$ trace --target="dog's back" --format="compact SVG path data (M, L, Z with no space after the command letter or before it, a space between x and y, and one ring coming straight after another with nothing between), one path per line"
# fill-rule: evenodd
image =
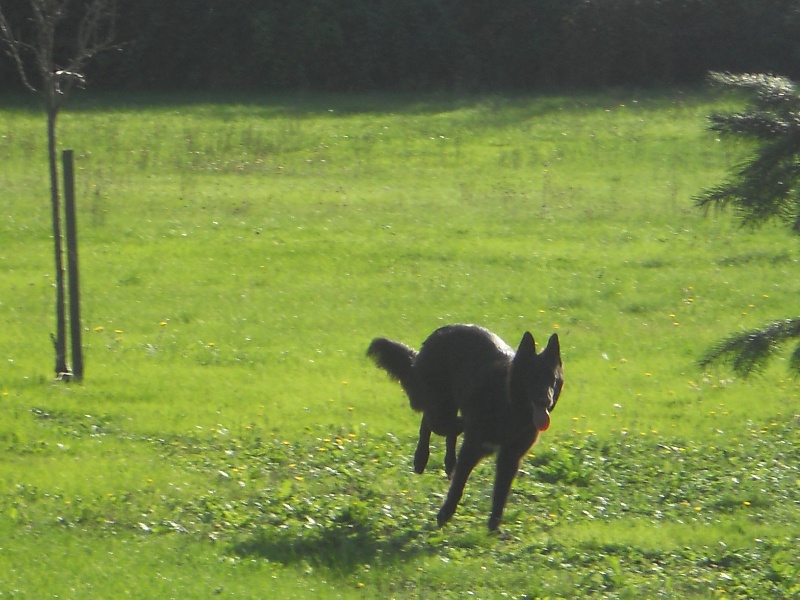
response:
M436 330L423 344L414 362L414 373L422 391L427 392L427 398L420 398L419 405L428 406L437 403L448 403L461 404L468 397L485 388L490 380L505 373L514 355L514 350L500 338L486 329L473 325L449 325Z
M368 355L393 378L400 382L407 394L413 409L417 411L425 411L438 406L457 405L458 401L484 387L486 379L499 370L504 372L514 355L514 351L500 338L486 329L475 325L448 325L435 331L426 339L418 353L404 344L383 338L375 338L368 348Z

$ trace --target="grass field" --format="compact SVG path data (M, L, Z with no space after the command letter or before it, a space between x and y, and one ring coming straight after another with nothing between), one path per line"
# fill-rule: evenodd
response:
M86 358L84 385L52 382L53 281L43 116L25 98L0 101L0 598L199 598L203 597L360 598L800 598L800 389L779 360L763 375L743 382L722 369L704 373L696 363L710 344L734 331L798 313L798 240L778 226L743 231L732 215L701 214L691 197L722 179L748 148L705 132L705 115L737 100L678 90L532 97L362 96L208 98L174 97L82 97L60 120L60 142L76 151ZM435 440L430 472L415 476L410 464L418 423L400 389L363 357L371 337L384 335L416 346L437 326L453 322L479 322L514 345L527 329L541 342L559 332L567 382L551 428L533 448L513 489L504 519L505 540L486 533L493 468L490 460L476 468L453 522L438 531L434 517L446 488L441 440Z

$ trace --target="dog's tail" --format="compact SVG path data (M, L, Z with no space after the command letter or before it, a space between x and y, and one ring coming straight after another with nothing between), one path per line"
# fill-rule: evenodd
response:
M415 350L401 343L384 338L375 338L371 343L367 351L367 355L381 368L385 370L391 377L399 382L405 387L410 380L410 375L413 361L417 354Z

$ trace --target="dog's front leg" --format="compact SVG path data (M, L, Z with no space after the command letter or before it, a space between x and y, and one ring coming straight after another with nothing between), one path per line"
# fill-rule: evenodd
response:
M490 518L488 524L489 531L498 531L502 516L505 507L512 483L519 469L521 458L516 451L511 451L501 448L497 458L492 507Z
M419 439L414 456L414 469L417 474L423 473L426 467L429 457L430 452L429 448L431 433L432 433L430 428L427 424L424 415L421 420L419 435Z
M454 472L449 490L446 499L437 516L437 523L440 528L451 519L461 499L466 482L473 469L485 454L479 445L474 445L465 437L457 458Z

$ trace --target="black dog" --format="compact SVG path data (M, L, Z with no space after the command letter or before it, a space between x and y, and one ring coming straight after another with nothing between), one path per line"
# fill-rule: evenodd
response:
M546 430L563 385L563 374L558 336L553 333L543 353L537 355L532 334L525 332L516 352L497 336L484 328L473 325L450 325L439 329L429 336L418 352L403 344L383 338L374 339L366 353L392 377L400 382L409 398L412 409L423 413L414 461L415 472L422 473L428 461L431 432L446 437L445 471L452 481L445 501L436 518L441 527L453 516L470 473L481 459L494 452L498 453L491 514L488 525L490 530L498 530L512 482L518 471L521 460L536 440L539 432ZM457 459L455 449L457 437L463 431L464 437Z

